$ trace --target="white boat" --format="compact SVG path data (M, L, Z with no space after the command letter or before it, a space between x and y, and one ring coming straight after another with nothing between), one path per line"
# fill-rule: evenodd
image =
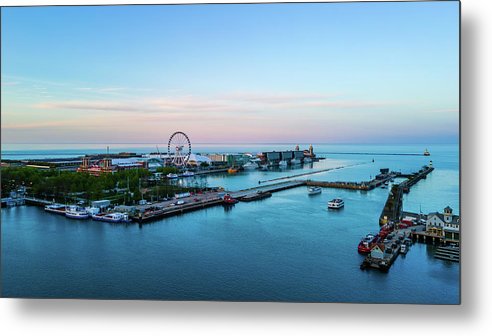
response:
M194 173L189 171L185 171L182 175L184 177L190 177L194 176Z
M93 216L99 214L100 210L100 208L98 207L86 207L85 210L90 214L88 215Z
M251 161L247 162L247 163L243 165L243 169L248 170L253 170L258 168L258 164L257 163L253 161Z
M124 213L114 212L116 213L99 214L92 216L92 219L98 221L110 222L111 223L128 222L129 220L128 214Z
M44 210L48 212L60 214L65 214L66 210L66 206L65 205L54 203L56 204L52 204L45 206Z
M328 208L331 209L339 209L343 207L344 207L344 201L341 199L339 197L328 202Z
M313 195L318 194L322 192L322 188L320 187L309 187L308 189L308 193L309 195Z
M299 159L295 159L295 158L290 161L292 165L297 165L301 164L301 161Z
M400 253L405 254L408 252L408 248L406 244L402 244L400 247Z
M312 161L313 160L309 157L305 157L304 159L304 163L311 163Z
M279 163L279 166L284 167L288 166L287 165L287 161L283 160L282 159Z
M174 179L178 178L178 175L173 173L170 173L165 176L169 179Z
M84 209L76 206L71 206L66 210L65 215L66 217L74 219L86 219L90 217L90 216L87 210Z

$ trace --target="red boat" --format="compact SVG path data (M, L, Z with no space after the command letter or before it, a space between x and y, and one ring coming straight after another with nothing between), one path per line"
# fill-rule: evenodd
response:
M223 198L223 202L226 204L234 204L238 203L238 200L234 198L233 198L228 194L226 194Z
M379 240L378 235L369 234L361 240L358 246L358 252L361 254L369 254L372 248Z

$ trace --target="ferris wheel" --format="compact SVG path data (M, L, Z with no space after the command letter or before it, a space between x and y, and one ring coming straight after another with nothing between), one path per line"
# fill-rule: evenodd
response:
M178 167L182 167L186 165L190 157L191 153L191 143L187 135L184 132L178 131L173 133L169 139L168 144L168 156L172 159L171 163Z

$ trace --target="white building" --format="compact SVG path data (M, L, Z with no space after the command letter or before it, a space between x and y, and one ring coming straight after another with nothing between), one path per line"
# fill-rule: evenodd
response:
M457 215L453 215L452 210L448 205L444 210L444 213L435 212L428 214L426 224L426 231L442 236L447 239L454 240L459 240L460 236L460 217Z

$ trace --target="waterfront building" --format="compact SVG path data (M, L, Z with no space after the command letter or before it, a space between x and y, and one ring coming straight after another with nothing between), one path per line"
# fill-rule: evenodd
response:
M77 170L77 172L83 172L88 173L94 176L100 176L101 174L112 173L123 170L134 169L147 169L147 162L140 157L136 158L117 159L105 158L101 160L97 160L93 161L90 157L85 157L82 159L82 163Z
M382 259L384 256L384 251L385 249L384 244L375 244L371 250L370 255L373 258L377 258Z
M210 157L202 155L191 153L187 163L192 166L198 166L203 163L211 164L213 160Z
M426 224L426 231L445 238L446 239L459 241L460 237L459 233L460 231L460 216L453 214L453 210L447 205L443 213L435 212L428 214Z
M218 162L223 163L227 162L227 154L220 154L214 153L216 154L207 154L206 156L213 162Z

